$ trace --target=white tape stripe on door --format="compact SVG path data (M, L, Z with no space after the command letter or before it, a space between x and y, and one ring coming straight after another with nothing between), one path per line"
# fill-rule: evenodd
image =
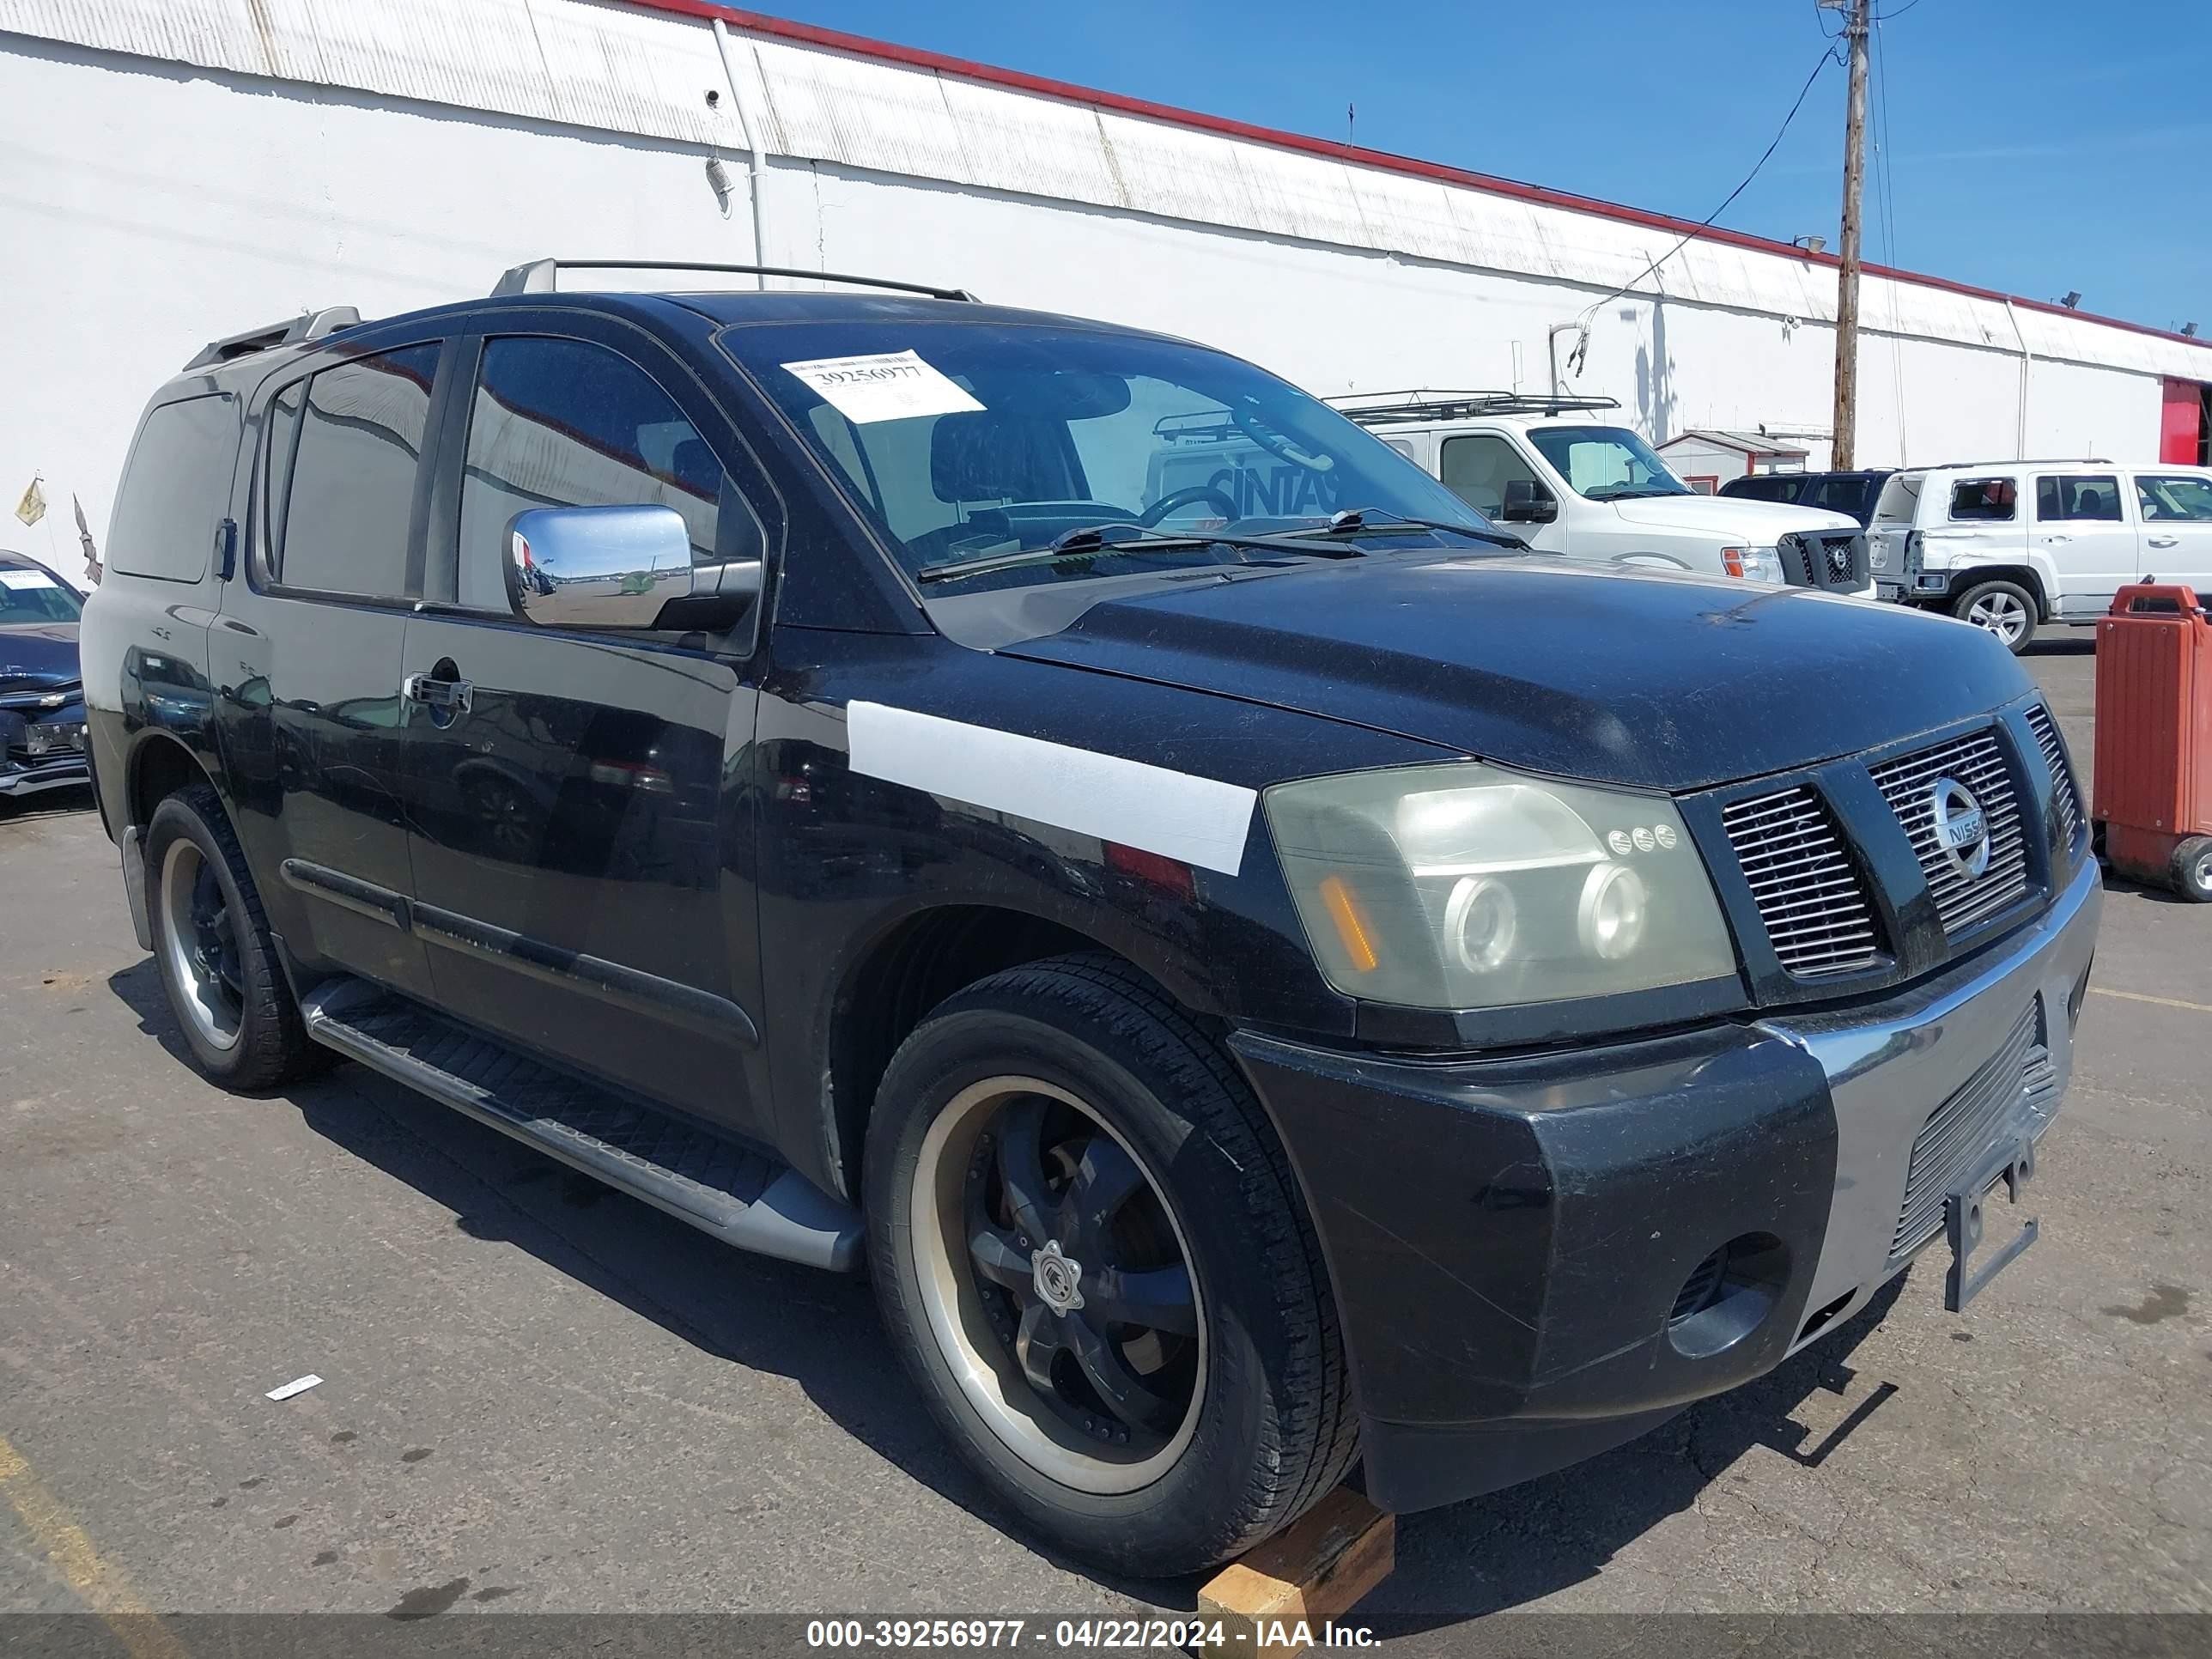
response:
M849 763L854 772L1101 838L1234 876L1238 872L1257 793L1249 788L1070 746L872 702L854 702L848 708Z

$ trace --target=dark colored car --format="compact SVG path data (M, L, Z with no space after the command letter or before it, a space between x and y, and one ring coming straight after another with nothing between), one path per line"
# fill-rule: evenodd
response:
M82 787L88 781L84 712L78 660L79 599L44 566L21 556L0 550L0 803L55 789Z
M1957 1305L2031 1235L1978 1249L1985 1194L2025 1178L2066 1080L2101 900L2079 800L2048 709L1996 641L1928 616L1718 579L1597 570L1530 554L1375 437L1261 369L1194 344L942 294L558 294L541 264L481 300L368 324L328 313L217 345L155 397L133 446L85 639L98 792L134 911L198 1066L237 1089L279 1085L334 1048L739 1246L838 1271L869 1267L892 1340L939 1422L1000 1499L1075 1554L1142 1573L1218 1563L1285 1524L1359 1462L1376 1502L1415 1509L1514 1483L1592 1454L1778 1364L1948 1237ZM1308 475L1299 514L1253 517L1234 466L1154 495L1159 434L1194 416L1236 426L1259 459Z
M1717 492L1723 495L1820 508L1846 514L1863 526L1869 524L1882 488L1895 470L1880 470L1768 474L1730 479Z

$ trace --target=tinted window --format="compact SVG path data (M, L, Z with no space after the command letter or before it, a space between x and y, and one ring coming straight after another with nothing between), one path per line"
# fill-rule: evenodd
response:
M2191 475L2145 475L2139 476L2136 482L2139 501L2145 522L2212 522L2212 481Z
M485 346L470 420L460 520L460 599L472 607L505 611L510 605L506 574L507 528L520 512L549 507L661 505L674 508L686 521L696 564L759 558L763 533L710 447L671 395L642 369L606 347L571 340L518 337L490 340Z
M1950 517L1956 520L2009 521L2015 516L2016 483L2009 477L1960 479L1953 484L1950 505Z
M2122 514L2118 483L2115 475L2069 475L2038 477L2037 482L2037 519L2043 521L2071 520L2121 521Z
M106 565L123 574L197 582L206 572L216 525L227 514L238 434L235 403L229 394L215 394L161 405L149 412L131 452L111 524Z
M430 343L356 360L313 375L299 403L288 488L280 471L283 458L272 450L273 561L277 576L287 586L329 593L383 598L404 597L410 590L408 572L410 529L418 467L440 346ZM282 410L271 422L272 439L286 435L290 423Z
M1460 498L1489 517L1495 518L1502 512L1505 486L1518 480L1537 484L1540 495L1549 495L1532 467L1508 441L1494 435L1480 434L1448 438L1440 450L1441 481Z
M1804 479L1799 477L1765 476L1730 481L1722 492L1732 497L1780 502L1795 501L1805 486Z
M44 568L0 563L0 625L77 621L81 615L81 606L74 592Z

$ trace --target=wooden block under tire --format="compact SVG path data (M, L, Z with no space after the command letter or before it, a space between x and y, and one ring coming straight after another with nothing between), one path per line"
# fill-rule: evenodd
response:
M1198 1592L1200 1617L1222 1620L1227 1651L1295 1652L1295 1628L1303 1620L1316 1645L1323 1641L1323 1622L1340 1619L1394 1570L1395 1519L1347 1487L1336 1488L1290 1528L1224 1568Z

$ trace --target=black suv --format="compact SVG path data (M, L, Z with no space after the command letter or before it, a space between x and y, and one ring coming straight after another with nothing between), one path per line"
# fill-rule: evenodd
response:
M1257 368L1190 343L927 292L561 293L550 262L512 271L493 297L366 324L341 311L218 343L154 398L133 447L85 640L97 782L137 921L198 1066L240 1090L282 1085L334 1049L736 1244L833 1270L870 1269L893 1340L940 1424L1006 1503L1079 1556L1142 1573L1215 1564L1285 1524L1359 1462L1377 1503L1414 1509L1518 1481L1617 1443L1831 1329L1948 1229L1956 1304L2026 1239L1975 1250L1984 1194L2025 1176L2066 1079L2100 900L2080 806L2051 717L2000 644L1948 620L1784 588L1587 568L1530 554L1371 434ZM1249 445L1197 483L1161 457L1193 425L1237 429Z
M0 550L0 804L58 788L82 787L88 781L85 714L80 681L77 634L82 605L76 595L43 566L22 556Z
M1856 520L1863 526L1869 525L1884 485L1893 474L1893 470L1764 474L1732 479L1721 486L1718 493L1723 496L1797 505L1842 513Z

